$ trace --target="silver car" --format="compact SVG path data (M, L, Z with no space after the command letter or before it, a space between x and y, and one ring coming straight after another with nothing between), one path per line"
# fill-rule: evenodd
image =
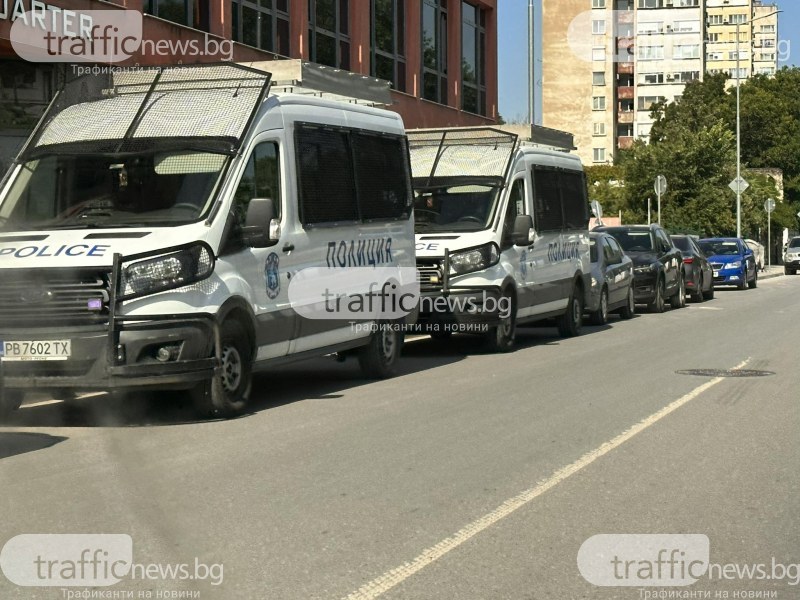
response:
M591 281L587 288L585 309L589 314L591 324L600 325L607 323L610 312L618 312L623 319L631 319L635 313L635 307L633 285L633 263L613 236L600 232L590 232L590 239Z

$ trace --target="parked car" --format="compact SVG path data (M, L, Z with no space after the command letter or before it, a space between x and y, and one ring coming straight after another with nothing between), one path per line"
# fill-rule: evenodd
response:
M672 235L671 239L683 256L683 265L685 276L685 284L687 292L695 303L714 298L714 288L713 271L705 255L693 237L688 235Z
M666 298L674 309L685 307L685 286L682 255L664 230L657 224L594 228L594 231L606 232L614 237L622 247L625 253L632 259L634 266L634 292L635 302L647 304L650 312L660 313L664 311Z
M784 273L787 275L794 275L800 267L800 237L794 237L789 242L784 253Z
M744 239L746 245L753 251L756 264L758 270L761 271L764 269L765 259L765 247L760 243L754 240L750 239Z
M591 281L587 288L585 307L590 317L590 322L595 325L602 325L607 322L609 313L616 312L624 319L631 319L635 313L635 301L633 287L633 261L627 256L615 238L609 234L597 232L590 232L590 258L591 266L590 275Z
M715 238L701 239L698 244L705 254L713 270L715 286L724 285L734 285L740 289L757 288L758 273L754 253L741 238L729 237L731 238Z

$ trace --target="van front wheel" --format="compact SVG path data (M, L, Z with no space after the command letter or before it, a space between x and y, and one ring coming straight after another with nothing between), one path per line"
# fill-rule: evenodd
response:
M248 336L238 320L228 320L221 325L221 370L212 379L197 386L192 392L194 405L201 416L230 418L242 414L248 402L252 383L252 354L248 341Z
M503 294L502 299L503 305L508 306L508 311L504 316L501 312L500 319L500 323L496 326L490 326L485 334L485 344L487 352L507 352L511 351L515 343L516 331L516 304L512 292L507 291Z
M396 366L402 350L404 335L400 328L391 323L377 323L377 330L371 336L368 344L361 348L358 353L358 359L362 372L366 377L376 379L385 379L396 375Z

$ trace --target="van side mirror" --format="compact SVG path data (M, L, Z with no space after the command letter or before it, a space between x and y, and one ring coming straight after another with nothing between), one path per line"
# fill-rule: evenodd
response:
M276 244L280 237L280 223L275 217L276 212L274 202L271 198L253 198L248 205L244 226L242 228L242 239L247 247L256 248L265 248Z
M534 243L535 231L533 225L533 221L531 215L518 215L515 220L512 236L512 241L515 246L529 246Z

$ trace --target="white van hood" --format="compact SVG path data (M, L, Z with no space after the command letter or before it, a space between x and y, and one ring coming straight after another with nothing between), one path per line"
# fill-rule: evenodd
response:
M0 269L25 269L63 267L112 267L114 253L130 255L156 250L204 239L208 234L208 230L202 223L183 226L165 228L105 229L75 229L51 231L8 232L0 233Z
M481 245L494 241L495 234L491 229L478 232L428 232L415 235L417 258L439 258L444 257L446 249L452 252Z

